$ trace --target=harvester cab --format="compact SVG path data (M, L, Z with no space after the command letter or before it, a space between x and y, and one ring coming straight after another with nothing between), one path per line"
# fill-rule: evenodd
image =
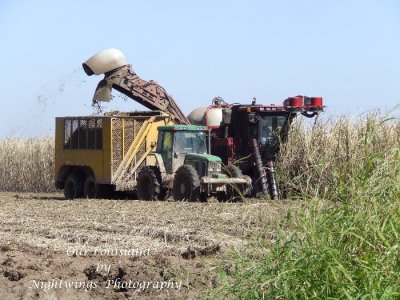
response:
M148 155L154 156L156 161L156 166L148 166L143 168L138 175L137 184L137 192L139 199L148 200L152 200L163 199L168 191L172 191L175 200L188 200L193 201L204 199L212 194L224 193L231 197L241 196L240 193L247 189L250 184L250 179L244 176L240 173L227 172L223 173L221 158L209 154L208 139L208 132L206 126L186 125L167 125L158 128L159 133L156 151Z
M266 111L260 111L260 107L252 105L247 106L243 105L238 105L236 106L232 106L232 118L236 121L230 125L230 134L236 137L240 142L237 146L236 152L240 157L244 157L250 153L249 148L253 144L248 142L251 141L256 140L259 148L261 156L270 159L274 159L278 149L280 140L284 137L286 132L293 117L292 113L285 111L274 111L274 113Z

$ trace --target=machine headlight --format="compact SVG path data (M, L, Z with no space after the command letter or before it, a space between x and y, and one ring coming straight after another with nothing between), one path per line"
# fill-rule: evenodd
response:
M220 163L212 162L210 164L209 162L208 168L208 172L212 172L214 173L218 172L220 173L222 169L221 170L221 165Z

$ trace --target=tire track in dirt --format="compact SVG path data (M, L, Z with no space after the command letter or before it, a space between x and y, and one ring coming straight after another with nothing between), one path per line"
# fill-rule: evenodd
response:
M99 298L114 299L157 298L201 298L205 289L216 287L218 283L217 273L214 265L221 264L226 260L230 248L240 249L246 245L246 241L261 232L270 231L271 236L288 209L299 207L298 203L289 202L206 203L129 201L123 200L86 200L64 201L59 194L30 194L0 193L0 294L1 299L13 298L34 299L49 297L67 298L74 297L93 299ZM107 282L120 277L124 280L136 282L140 281L165 282L176 280L182 284L180 290L166 289L162 291L152 288L138 292L129 288L107 287ZM60 288L32 288L32 284L56 279L66 282L95 282L97 287L86 292L82 289ZM108 274L105 270L98 270L98 264L110 267Z

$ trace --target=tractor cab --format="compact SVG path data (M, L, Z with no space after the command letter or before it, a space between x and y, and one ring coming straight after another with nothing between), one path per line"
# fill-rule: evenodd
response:
M179 166L184 164L186 157L191 154L197 154L197 158L203 155L208 155L207 138L207 130L205 126L183 125L174 125L172 126L163 126L158 128L159 134L156 152L161 155L167 173L175 173Z

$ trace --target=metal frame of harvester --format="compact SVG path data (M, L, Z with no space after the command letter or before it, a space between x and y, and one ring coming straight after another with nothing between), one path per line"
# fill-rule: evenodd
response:
M213 104L206 109L204 122L207 126L207 114L216 109L221 110L222 116L222 120L218 125L210 126L211 134L211 141L212 153L222 158L224 164L234 164L238 166L244 175L249 175L252 179L252 195L254 196L261 193L265 195L269 195L271 199L278 199L280 194L275 177L275 163L277 155L279 151L280 144L286 142L292 121L296 116L301 115L310 118L317 116L319 112L324 111L323 101L322 97L316 97L296 96L284 100L282 105L258 105L254 99L252 104L228 104L218 97L213 100Z

